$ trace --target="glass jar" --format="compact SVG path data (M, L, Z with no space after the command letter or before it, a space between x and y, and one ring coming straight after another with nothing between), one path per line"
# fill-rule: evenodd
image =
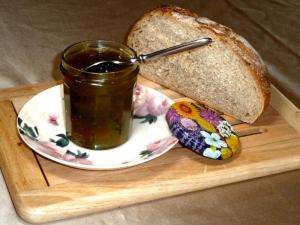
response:
M109 41L95 40L97 41L85 41L74 44L65 49L63 53L61 65L61 71L64 76L64 94L66 131L67 135L72 142L82 147L97 150L112 148L122 144L130 138L133 116L133 90L136 83L139 67L135 64L110 68L98 68L97 66L86 69L91 65L102 60L128 60L137 56L135 51L120 43Z

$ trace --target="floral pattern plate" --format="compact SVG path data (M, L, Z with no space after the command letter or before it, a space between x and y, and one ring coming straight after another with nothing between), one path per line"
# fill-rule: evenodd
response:
M153 89L141 85L137 85L134 95L134 111L135 117L133 123L133 128L131 138L125 143L115 148L104 150L92 150L80 147L71 142L66 135L64 120L63 85L59 85L48 89L36 95L25 104L18 115L17 126L20 136L26 144L36 152L44 157L64 165L82 169L95 170L103 170L118 169L137 165L156 158L165 153L175 145L178 140L172 136L165 118L165 114L172 102L168 97Z

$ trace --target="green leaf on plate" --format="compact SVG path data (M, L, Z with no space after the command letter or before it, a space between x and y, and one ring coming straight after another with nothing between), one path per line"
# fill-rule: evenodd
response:
M20 127L23 121L19 116L17 119L17 122Z
M82 153L80 150L77 150L77 154L76 154L69 150L67 150L66 154L68 154L72 155L76 158L78 158L85 159L89 157L89 154L85 152Z
M62 138L59 139L55 141L53 139L52 142L55 142L57 146L63 147L67 147L65 146L69 145L69 140L66 136L65 134L59 134L55 135Z
M34 129L37 135L39 135L38 129L35 125Z
M77 155L74 156L77 158L83 158L84 159L88 158L89 155L85 152L82 153L80 150L77 150Z
M134 118L140 119L144 119L139 123L147 123L151 124L156 122L157 120L157 116L151 115L149 114L145 116L134 116Z
M139 155L141 156L141 158L145 159L149 158L152 154L152 152L148 150L145 150L141 151Z
M25 123L24 124L22 128L25 133L30 137L34 139L35 139L39 136L35 133L34 129L29 126Z

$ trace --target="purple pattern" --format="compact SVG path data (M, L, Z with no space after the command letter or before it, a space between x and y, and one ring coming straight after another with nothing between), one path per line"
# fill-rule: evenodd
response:
M194 118L195 114L188 118L187 118L178 113L176 107L171 106L166 115L167 122L174 136L178 138L179 142L186 147L197 153L201 155L209 158L221 160L223 156L221 151L222 147L226 147L230 150L232 149L226 144L225 139L227 136L236 135L234 131L232 130L230 125L227 125L230 129L230 135L228 130L225 136L224 131L226 127L225 120L214 111L204 106L194 105L197 108L198 112L197 118L201 118L207 121L216 128L217 132L216 133L207 131L207 128L205 128L205 123L203 129L201 126L201 121ZM207 133L212 140L209 142L205 139L207 139L203 133ZM222 136L218 139L214 140L214 138L219 137L219 133ZM220 145L213 145L216 141ZM224 123L222 127L219 126ZM173 104L179 104L178 102Z
M179 122L182 117L178 115L178 114L175 109L171 108L170 108L167 113L166 116L168 124L170 125L176 122Z
M216 113L213 111L209 109L205 109L207 110L201 110L200 113L201 116L215 126L218 126L221 120L217 113Z
M194 131L188 131L179 123L173 123L172 127L171 128L171 132L178 138L179 142L188 148L193 150L197 152L198 153L203 154L204 149L207 147L210 147L204 142L205 138L201 135L200 130L200 128Z

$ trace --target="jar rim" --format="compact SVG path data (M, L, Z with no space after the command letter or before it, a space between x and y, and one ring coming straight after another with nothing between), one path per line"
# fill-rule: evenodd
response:
M126 54L130 53L133 57L137 57L137 54L135 50L124 44L119 42L107 40L83 40L85 41L80 41L72 44L65 48L62 53L61 67L64 67L63 64L67 65L68 68L80 73L95 75L102 75L106 74L107 75L111 75L115 74L122 73L130 69L136 69L137 65L137 63L117 71L107 72L92 72L86 71L82 69L77 68L71 65L67 62L66 55L71 49L81 45L88 47L92 44L96 44L98 46L99 44L99 49L102 45L102 47L114 45L115 45L117 50L118 46L120 49L124 49L126 52Z

